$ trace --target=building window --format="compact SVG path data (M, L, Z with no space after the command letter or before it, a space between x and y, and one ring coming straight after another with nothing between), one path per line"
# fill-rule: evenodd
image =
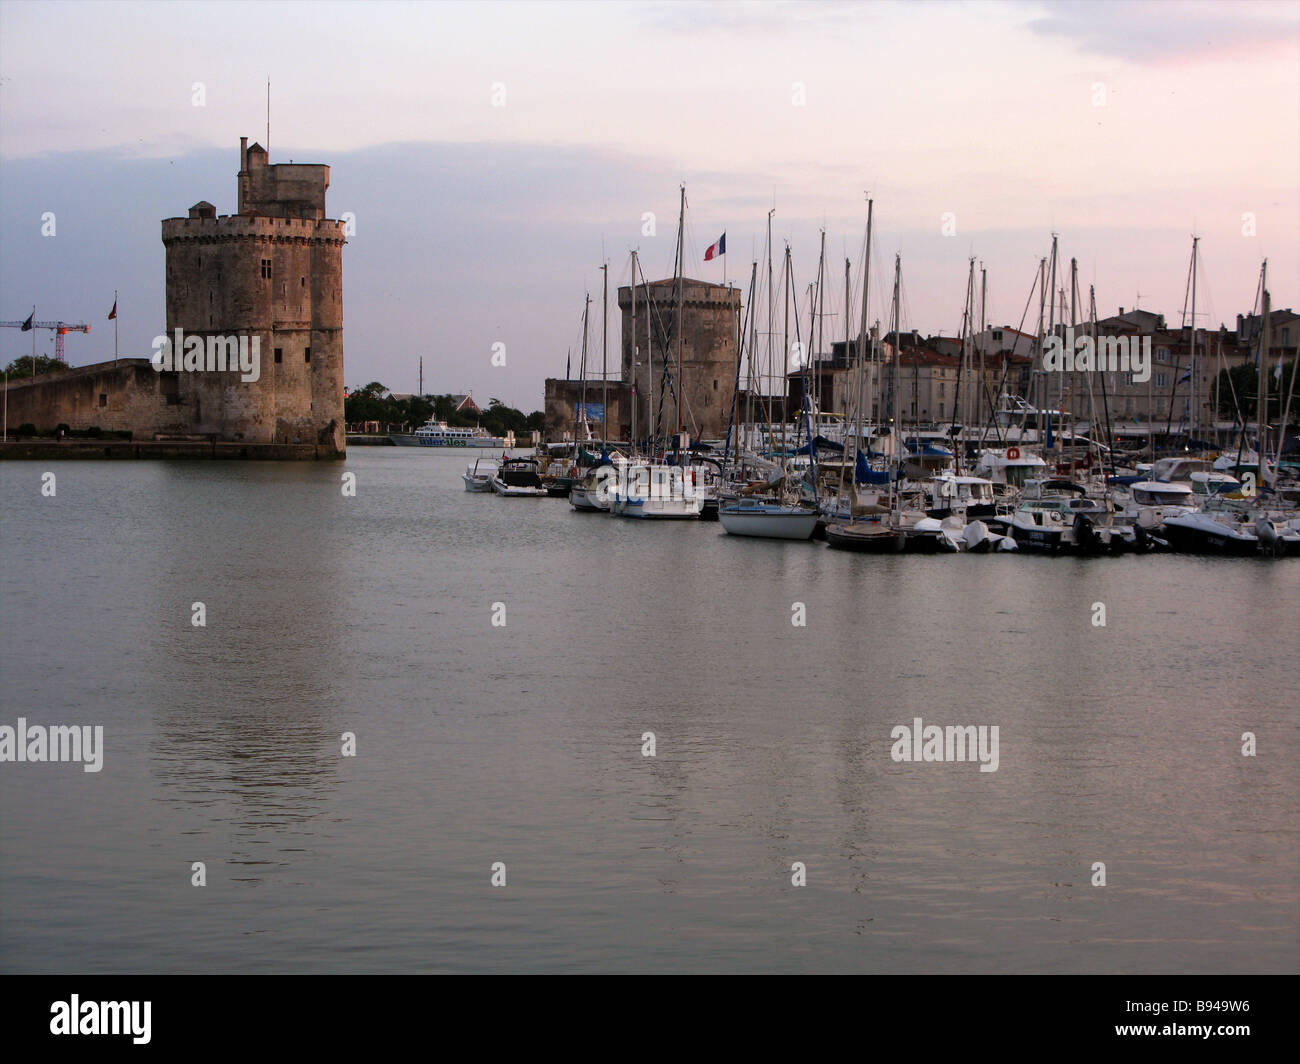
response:
M305 362L310 364L311 358L311 348L306 346L305 351Z
M1002 341L1002 330L994 330L992 335L993 341Z
M714 379L712 383L714 392L718 390L718 380Z
M1156 362L1163 364L1167 364L1169 359L1169 351L1167 347L1159 347L1156 351Z
M99 406L102 408L107 406L108 397L106 393L100 393L99 398Z
M1157 388L1163 388L1168 386L1168 374L1164 373L1157 373L1153 376L1155 377L1154 386Z
M305 288L305 283L306 279L304 275L302 278L301 276L301 287Z
M274 362L278 364L282 363L282 348L276 347L274 350Z
M264 279L270 279L272 275L271 270L271 259L261 259L261 277Z

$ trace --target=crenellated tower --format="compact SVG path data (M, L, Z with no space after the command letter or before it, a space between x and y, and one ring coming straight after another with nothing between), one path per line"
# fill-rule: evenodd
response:
M164 372L161 387L169 402L185 408L180 418L195 433L238 442L314 444L341 455L345 448L343 384L342 248L345 242L344 223L325 217L325 197L329 184L329 166L313 164L269 164L266 150L241 138L237 214L218 216L213 205L201 200L186 216L162 221L162 238L166 251L166 319L169 338L180 328L186 335L259 337L260 379L245 383L237 372Z

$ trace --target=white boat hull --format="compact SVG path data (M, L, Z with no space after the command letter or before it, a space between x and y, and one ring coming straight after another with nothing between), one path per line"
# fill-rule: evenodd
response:
M792 540L807 540L811 538L819 518L819 513L793 510L784 512L767 511L757 508L751 509L721 507L718 512L719 520L728 534L761 538Z
M544 487L515 486L507 485L498 477L494 477L491 482L491 488L494 493L503 497L543 497L547 494Z
M703 501L702 497L688 498L673 498L619 498L611 501L610 512L619 516L646 519L698 519L703 509Z

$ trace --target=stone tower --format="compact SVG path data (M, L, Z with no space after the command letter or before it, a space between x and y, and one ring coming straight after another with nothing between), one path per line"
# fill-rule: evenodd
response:
M721 439L726 433L735 386L737 336L741 303L739 289L683 278L682 337L682 427L695 439ZM676 280L671 278L637 286L635 322L632 313L631 287L619 287L618 300L622 315L622 382L635 385L637 436L646 436L658 417L661 434L673 434L678 420L674 394L664 395L664 357L669 359L671 375L677 375L676 304ZM633 359L633 334L637 353Z
M193 433L252 443L313 444L327 453L343 454L345 447L341 273L344 224L325 217L325 194L329 184L329 166L310 164L269 164L266 150L241 138L237 215L217 216L215 208L203 200L190 209L188 217L163 220L162 238L166 251L166 319L169 339L180 328L186 336L257 337L260 343L260 378L243 382L239 373L211 371L163 373L162 389L170 401L184 408L183 421Z

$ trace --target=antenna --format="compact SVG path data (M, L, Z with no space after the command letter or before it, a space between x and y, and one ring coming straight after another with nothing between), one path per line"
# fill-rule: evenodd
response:
M270 155L269 149L270 145L270 116L271 82L268 75L267 82L266 126L266 145L268 160Z

